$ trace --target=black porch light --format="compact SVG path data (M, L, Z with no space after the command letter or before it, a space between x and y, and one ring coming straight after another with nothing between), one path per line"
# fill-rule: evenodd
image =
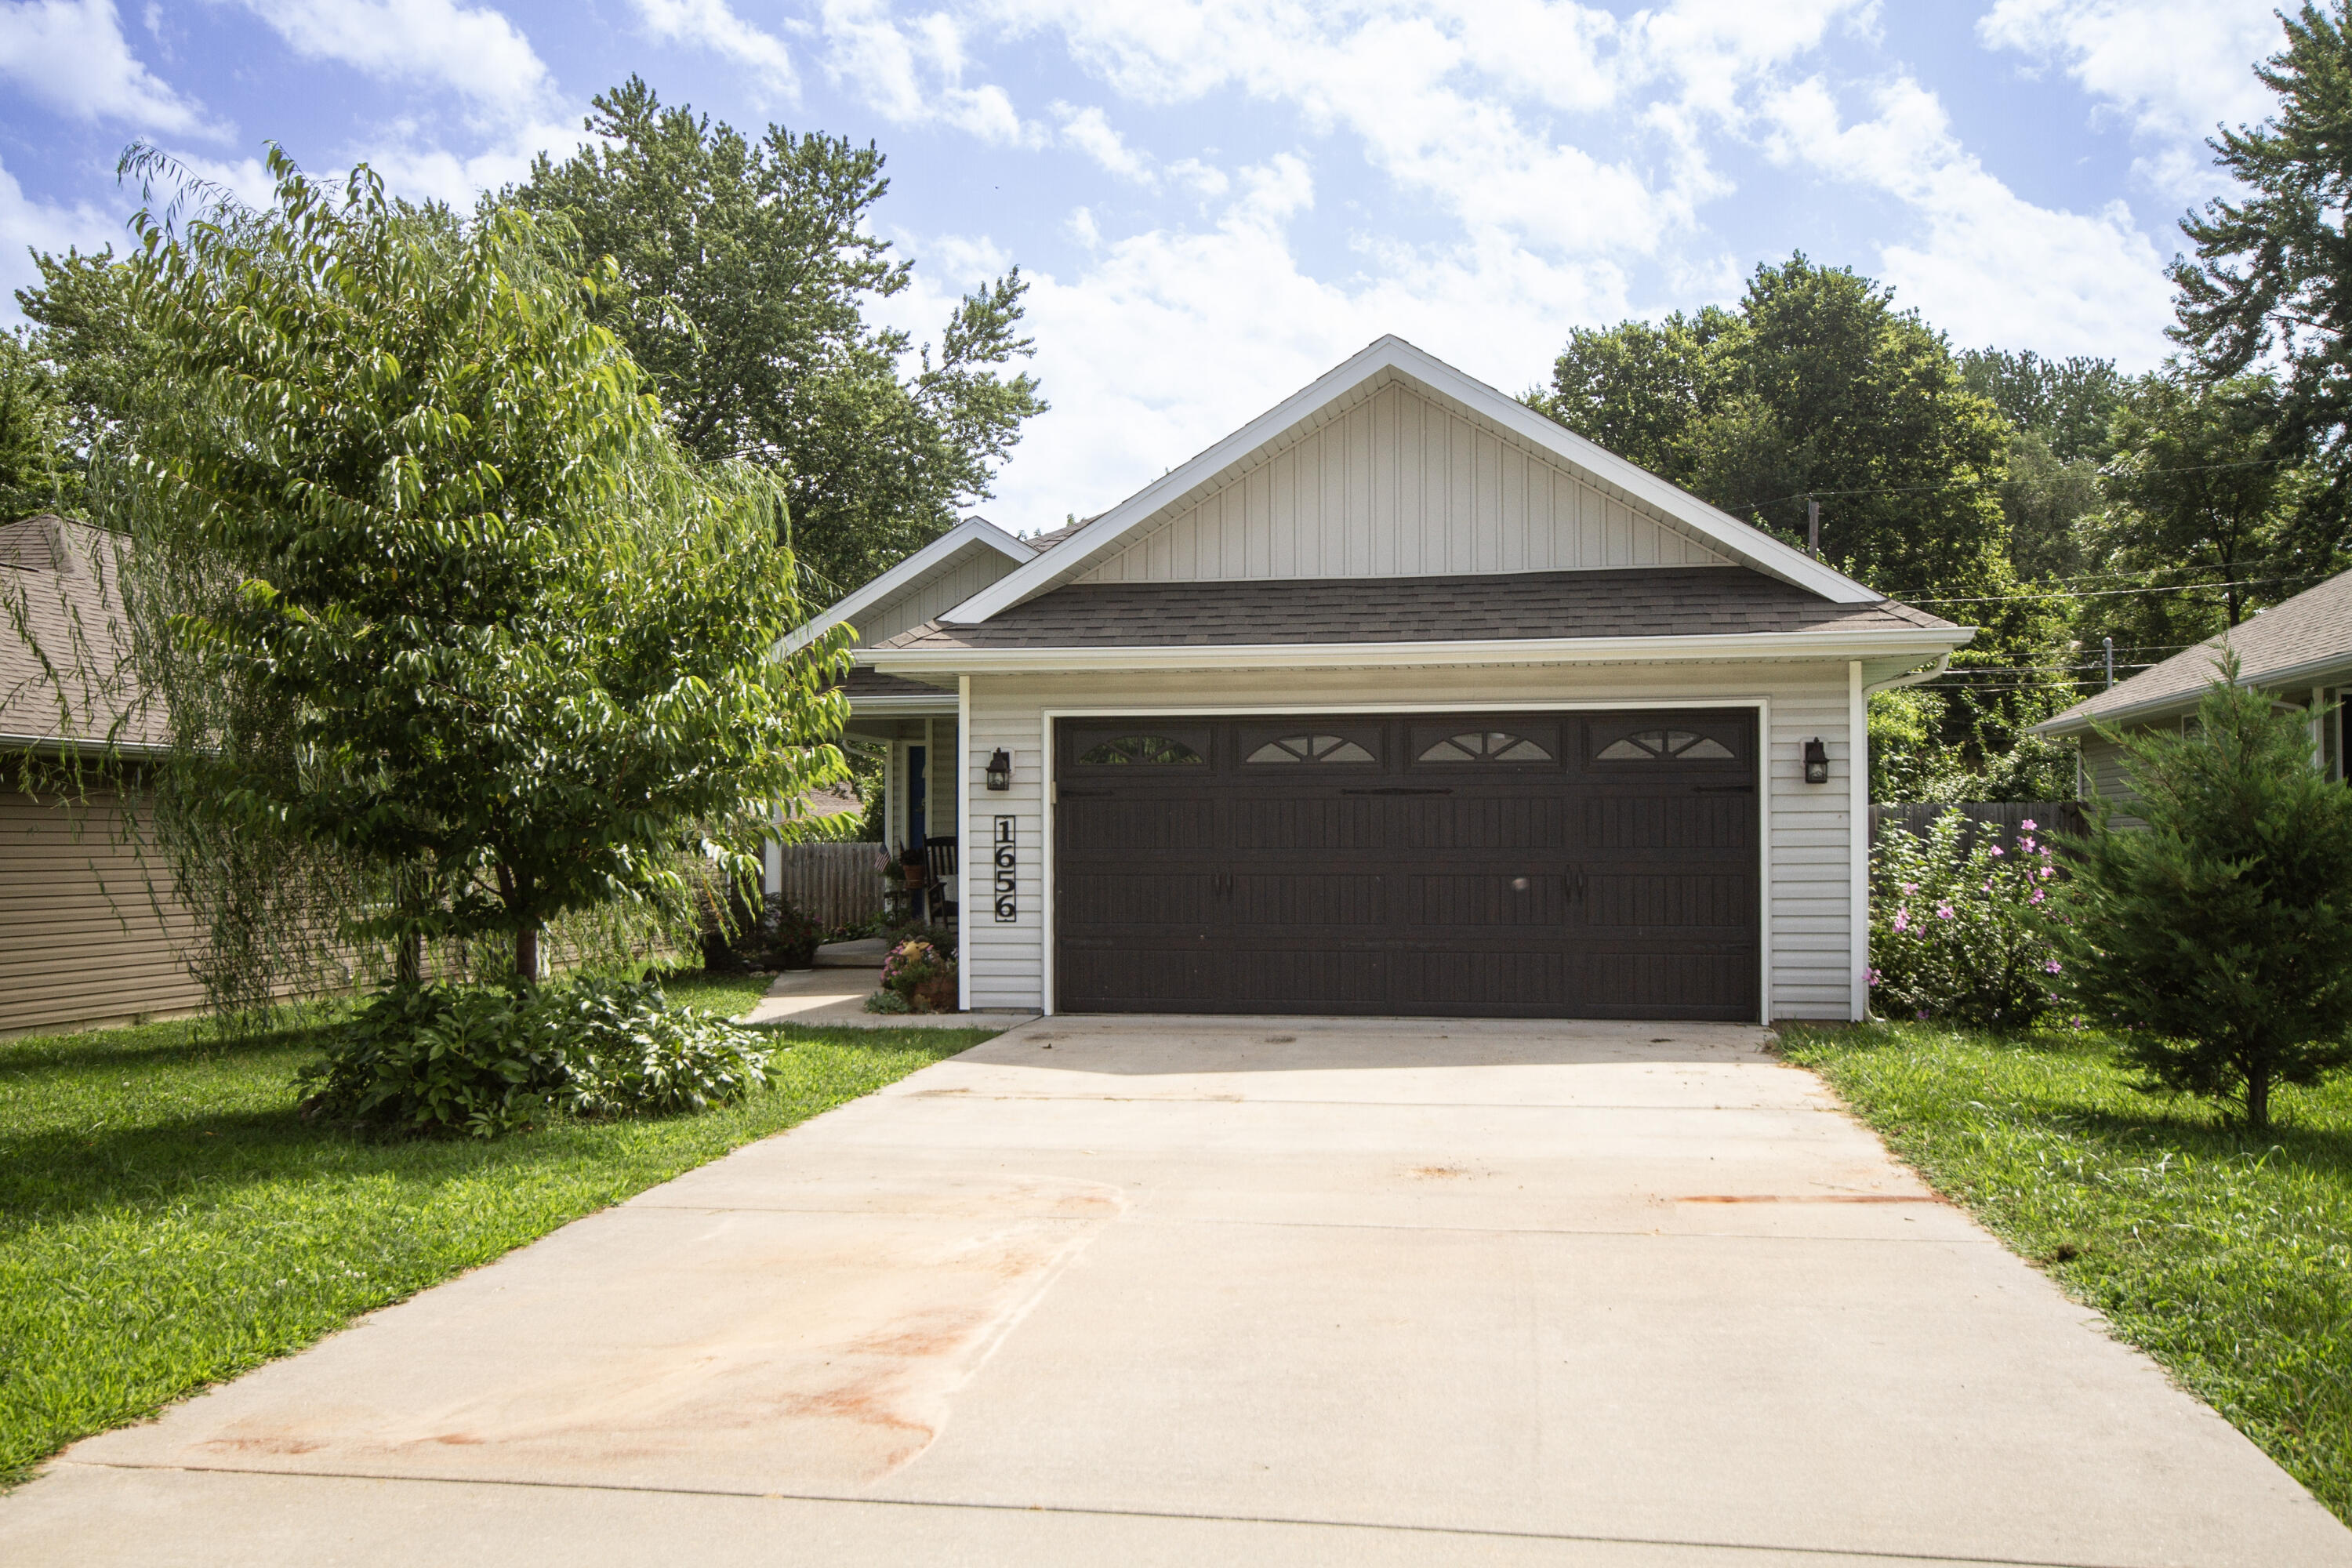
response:
M1810 784L1822 784L1830 782L1829 759L1824 742L1818 737L1805 742L1803 752L1804 779Z
M1001 748L994 752L985 769L986 786L989 791L1001 792L1010 789L1013 764L1008 752Z

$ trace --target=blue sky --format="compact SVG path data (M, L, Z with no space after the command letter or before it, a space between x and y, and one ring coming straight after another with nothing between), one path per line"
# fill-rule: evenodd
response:
M1958 343L2105 354L2138 369L2162 358L2179 215L2220 192L2201 142L2215 126L2268 111L2249 67L2278 43L2270 0L1688 0L1639 6L1538 0L575 0L572 4L436 0L0 0L0 286L26 279L26 249L112 240L131 204L111 175L123 143L145 136L232 187L257 192L257 149L273 139L314 170L369 160L404 194L458 199L517 177L535 151L576 146L587 100L635 71L663 95L751 130L771 121L877 142L894 180L877 226L917 262L918 287L880 308L920 336L935 335L954 295L1016 261L1032 281L1033 367L1051 402L981 510L1024 532L1102 509L1389 331L1511 392L1541 380L1570 328L1734 299L1747 271L1795 249L1879 277Z

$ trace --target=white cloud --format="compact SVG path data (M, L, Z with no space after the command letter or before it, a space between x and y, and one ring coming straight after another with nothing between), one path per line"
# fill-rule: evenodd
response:
M1393 331L1513 393L1541 378L1571 324L1625 313L1622 276L1607 265L1555 266L1497 239L1429 254L1402 247L1378 256L1378 274L1339 282L1312 275L1298 255L1289 225L1316 200L1312 173L1303 159L1284 155L1238 172L1233 196L1207 228L1158 227L1107 240L1080 209L1095 245L1077 268L1029 271L1028 326L1039 348L1031 368L1055 408L1031 427L982 513L1027 532L1101 510L1216 440L1381 334ZM881 306L891 321L918 335L936 332L956 294L999 272L1009 258L992 243L934 241L921 247L916 286Z
M861 90L869 105L898 124L944 123L992 145L1038 144L1045 139L1042 129L1024 124L1005 90L992 84L963 85L968 58L964 46L964 23L940 10L902 23L892 16L887 0L823 0L817 25L824 42L824 66L829 78Z
M120 121L142 131L212 136L223 133L196 105L163 82L131 53L112 0L32 0L0 7L0 75L34 98L79 119Z
M122 249L127 237L120 216L110 216L85 203L60 205L28 197L13 174L0 165L0 234L8 237L0 247L0 327L22 321L14 291L36 282L38 277L28 252L34 250L58 254L74 246L87 253L110 245Z
M2218 125L2256 122L2270 114L2274 101L2252 73L2254 63L2275 52L2284 41L2273 0L2000 0L1978 24L1979 39L1989 47L2016 50L2042 67L2055 65L2154 149L2135 166L2139 178L2156 189L2176 195L2207 195L2215 179L2202 144Z
M1127 144L1098 105L1079 109L1058 101L1052 108L1062 122L1061 138L1064 142L1082 152L1107 171L1118 176L1149 185L1158 184L1150 158Z
M721 0L636 0L636 9L650 32L666 40L699 45L751 68L771 88L789 97L796 93L799 80L784 42L742 20Z
M2160 328L2169 320L2169 289L2159 254L2120 201L2087 215L2040 207L2018 196L1956 142L1938 99L1906 77L1874 92L1874 119L1843 126L1829 89L1815 79L1776 95L1770 105L1773 154L1887 194L1910 210L1925 233L1882 245L1878 278L1897 287L1899 299L1964 346L1990 343L2061 354L2084 353L2119 358L2128 367L2147 366L2166 352Z
M381 80L429 83L467 98L487 119L513 119L542 107L553 86L550 74L521 31L499 11L461 5L457 0L246 0L247 5L304 58L336 61Z

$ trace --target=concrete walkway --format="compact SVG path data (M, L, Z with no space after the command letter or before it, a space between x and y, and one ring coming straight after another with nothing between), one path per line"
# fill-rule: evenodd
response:
M2352 1563L2352 1537L2252 1446L1901 1169L1803 1073L1761 1055L1753 1028L1056 1018L1032 1025L601 1215L138 1427L89 1440L0 1506L0 1563L1575 1563L1622 1568L1966 1563L2332 1568Z
M795 1023L814 1026L887 1028L922 1027L1003 1029L1038 1016L1031 1012L984 1011L930 1014L877 1014L865 1010L865 1000L880 987L878 960L875 968L855 967L838 963L779 973L760 1001L740 1021L751 1024Z

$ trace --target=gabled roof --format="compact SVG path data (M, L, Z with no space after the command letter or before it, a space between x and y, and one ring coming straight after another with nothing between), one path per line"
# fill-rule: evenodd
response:
M798 650L835 626L917 588L927 579L950 571L972 550L992 551L1015 563L1028 563L1036 553L1030 543L974 515L855 591L792 633L781 648L786 654Z
M1242 580L1220 583L1211 595L1193 583L1069 584L971 626L935 622L913 628L871 650L877 655L924 650L1213 647L1676 637L1816 632L1932 633L1931 641L1947 647L1966 635L1952 624L1893 600L1842 605L1743 567L1670 567L1435 577Z
M1234 477L1264 450L1331 418L1395 381L1500 432L1506 438L1588 474L1744 565L1838 604L1873 604L1884 596L1569 430L1517 400L1460 372L1394 336L1385 336L1235 432L1109 510L1055 540L1052 547L940 617L950 624L974 625L1066 584L1102 563L1181 507Z
M2240 685L2272 687L2325 683L2317 678L2341 671L2352 672L2352 572L2347 572L2266 610L2232 629L2174 655L2032 728L2035 734L2059 735L2087 731L2095 722L2113 723L2192 707L2216 678L2224 651L2234 651L2240 659Z

